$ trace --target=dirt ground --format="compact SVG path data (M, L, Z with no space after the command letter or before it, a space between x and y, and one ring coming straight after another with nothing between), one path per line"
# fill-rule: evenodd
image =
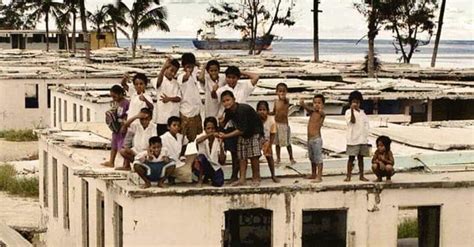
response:
M0 139L0 163L2 162L18 160L29 159L37 159L38 151L38 141L30 142L13 142L5 141L4 139Z

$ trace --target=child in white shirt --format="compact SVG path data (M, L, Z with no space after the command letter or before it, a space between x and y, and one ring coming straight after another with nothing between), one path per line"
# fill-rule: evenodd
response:
M364 176L364 162L363 160L364 156L369 156L368 138L369 132L369 121L366 114L365 114L364 110L360 109L360 105L363 100L362 95L359 91L352 91L349 96L350 109L346 110L345 114L345 118L347 125L347 144L346 153L349 157L347 164L347 175L345 181L347 182L351 180L352 171L354 164L355 157L357 156L359 172L359 180L364 181L369 181Z
M197 77L198 70L196 66L196 57L191 53L183 53L181 61L184 72L178 76L178 82L180 86L182 97L180 104L180 111L181 125L182 129L181 133L187 137L190 142L194 141L197 135L202 132L202 122L200 114L202 103L200 96L201 87Z
M157 136L156 129L156 125L151 122L152 118L152 111L148 108L141 108L140 113L127 120L128 121L124 124L124 128L127 128L127 133L125 137L125 142L124 147L120 150L120 154L124 157L124 166L120 168L117 168L117 170L131 170L130 163L134 161L135 155L139 153L148 149L148 142L149 138L153 136ZM137 119L140 120L137 122L133 122Z
M198 184L201 188L203 182L211 181L211 186L220 187L224 184L224 175L221 166L225 161L225 155L222 141L216 138L217 132L217 121L215 117L207 117L204 121L204 128L205 132L198 136L196 140L198 151L198 155L194 161L192 170Z
M167 59L160 72L158 76L156 87L158 99L156 104L155 111L155 120L157 124L157 132L159 136L160 136L168 131L167 122L168 118L172 116L179 117L179 110L181 98L181 93L179 85L175 78L178 70L180 66L179 61L175 59L167 58Z
M225 75L219 74L220 68L220 63L216 60L211 60L207 62L206 66L202 68L200 73L198 79L205 87L205 117L217 117L218 112L220 104L217 94L217 90L221 87L225 85Z
M128 79L128 75L124 75L121 83L125 90L127 91L130 98L130 103L128 113L129 116L134 116L138 114L142 108L148 108L153 111L154 105L153 107L153 102L152 98L149 93L146 92L146 88L149 80L145 74L141 73L137 73L132 79L133 89L129 87L127 83Z
M181 181L186 183L192 182L192 176L191 167L194 157L185 157L186 146L189 142L186 137L179 133L181 128L181 121L179 117L172 116L168 120L168 132L167 132L161 136L163 147L167 149L170 159L176 162L176 168L170 176L172 182L176 178Z
M134 167L134 171L145 181L145 185L141 188L147 188L151 186L151 182L158 182L158 187L165 187L164 182L167 177L173 172L175 168L175 164L169 159L167 149L162 147L161 137L155 136L148 139L149 146L147 150L139 153L135 156Z

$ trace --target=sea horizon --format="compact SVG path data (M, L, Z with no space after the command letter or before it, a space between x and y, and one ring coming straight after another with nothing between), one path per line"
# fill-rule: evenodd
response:
M319 46L320 50L319 53L321 61L344 62L362 62L367 52L367 39L339 39L320 39ZM474 40L441 40L438 50L437 67L452 68L474 68ZM305 60L309 60L313 59L313 39L283 39L273 41L271 50L263 51L264 54L288 57L295 57ZM193 50L198 51L192 44L193 38L142 38L138 40L138 45L153 47L159 50L172 50L176 49ZM394 39L375 39L375 51L379 59L383 62L396 63L401 56L400 52L397 54L393 44ZM411 63L418 64L423 67L429 67L431 62L431 58L434 45L434 39L428 45L418 47L416 52L413 56ZM198 50L213 54L242 55L246 54L246 51L240 50ZM130 42L126 39L119 39L119 43L121 47L130 46Z

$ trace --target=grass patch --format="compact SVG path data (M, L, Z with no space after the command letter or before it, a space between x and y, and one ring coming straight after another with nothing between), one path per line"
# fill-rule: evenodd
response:
M0 131L0 138L3 138L8 141L21 142L33 141L37 141L38 139L37 135L30 129L26 129L22 130L4 130Z
M398 226L398 239L409 238L418 238L418 222L416 218L411 218L407 219L404 219Z
M9 194L30 197L38 197L39 193L39 182L37 177L17 177L15 168L12 165L6 164L0 166L0 190L8 192Z

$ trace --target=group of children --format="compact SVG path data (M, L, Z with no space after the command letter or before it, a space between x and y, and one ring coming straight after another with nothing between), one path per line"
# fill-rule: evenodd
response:
M263 154L267 160L273 182L280 182L275 173L275 164L280 162L280 150L282 146L287 148L291 164L295 164L291 144L291 133L288 117L290 103L287 97L287 84L279 83L276 88L277 98L273 103L272 112L267 101L258 102L256 110L246 103L248 98L253 91L259 79L258 75L248 72L241 72L238 67L230 66L225 70L225 74L220 74L220 63L213 59L199 69L195 56L191 53L184 53L181 58L181 64L177 59L167 58L154 85L158 98L155 104L146 89L149 81L145 74L137 73L132 79L133 87L129 85L129 76L124 76L120 85L114 85L109 91L114 103L112 109L106 113L106 121L112 131L112 148L109 161L105 162L104 166L115 167L115 158L118 152L124 159L123 166L115 169L122 170L133 170L145 181L144 188L151 186L151 182L158 182L158 186L163 187L166 181L172 185L177 179L181 182L196 182L200 185L207 183L218 187L224 185L224 175L221 166L225 164L226 158L225 152L229 150L232 160L232 174L229 182L236 186L245 185L248 162L250 160L252 172L252 184L256 186L260 183L259 158ZM353 163L357 155L359 164L360 180L367 181L363 175L363 157L368 155L368 118L360 107L362 95L356 91L349 96L350 108L345 115L348 127L347 136L347 152L349 156L346 181L350 181ZM300 104L310 115L308 126L308 155L311 162L312 173L307 177L317 182L322 181L323 159L321 129L325 118L324 109L325 97L319 94L314 96L312 107L301 100ZM379 181L385 175L388 182L393 172L393 156L390 151L390 138L380 136L377 140L377 150L372 161L372 168ZM276 147L276 162L273 158L272 148L273 143ZM203 106L200 95L201 90L205 92L205 100ZM251 80L239 81L242 74ZM203 122L200 114L203 110L205 117ZM197 153L185 150L197 148ZM195 146L189 147L190 142Z

